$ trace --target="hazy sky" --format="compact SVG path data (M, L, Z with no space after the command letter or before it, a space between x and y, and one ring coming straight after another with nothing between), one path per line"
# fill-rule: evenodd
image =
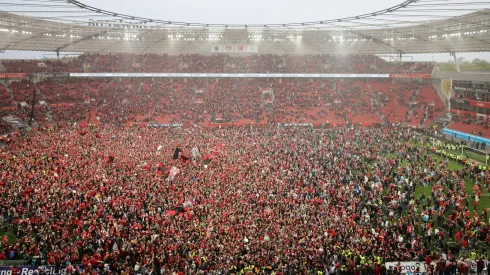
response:
M218 0L110 0L78 0L93 7L125 14L163 20L203 23L244 24L259 24L288 23L334 19L368 13L391 7L404 1L402 0L329 0L250 0L244 1ZM24 52L7 52L0 55L0 59L9 58L40 58L47 57L46 53ZM411 55L414 60L434 61L445 62L452 58L448 54ZM490 53L462 53L458 55L470 60L477 58L490 60ZM24 0L9 0L13 3L25 3Z
M99 8L125 14L172 21L177 21L207 23L240 24L263 24L300 22L325 20L357 15L376 11L396 5L401 0L341 0L249 0L245 1L229 0L143 0L136 1L132 0L80 0L86 4Z

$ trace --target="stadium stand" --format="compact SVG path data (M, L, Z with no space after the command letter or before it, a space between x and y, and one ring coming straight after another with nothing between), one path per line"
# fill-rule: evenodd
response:
M207 27L176 22L154 25L149 20L132 25L130 15L119 21L89 21L89 26L47 20L1 11L0 49L44 50L85 52L77 57L39 60L1 60L0 71L0 275L233 275L387 275L398 274L437 275L486 274L490 240L490 220L486 211L490 203L490 166L482 159L455 153L466 146L446 141L437 125L454 103L451 128L489 138L488 115L480 105L490 104L490 96L458 91L454 99L443 101L452 91L441 91L451 74L432 80L437 71L433 62L400 62L406 53L439 53L442 49L452 53L488 49L486 30L490 16L486 10L463 16L414 25L395 19L397 9L387 9L388 19L382 19L384 12L359 19L384 22L376 28L362 24L333 32L324 21L291 28L285 24L277 30L267 27ZM228 75L210 76L205 73L270 74L298 74L302 75ZM179 75L146 75L130 73L184 73ZM363 22L353 17L347 23L337 20L340 25ZM80 1L59 1L58 5L75 5ZM400 9L421 1L407 1ZM106 11L97 9L97 16L106 16ZM391 20L401 25L384 26ZM398 61L389 62L384 54ZM111 12L112 19L122 16Z
M425 62L405 62L395 65L383 59L373 55L358 55L340 56L318 55L294 56L265 55L239 56L231 57L225 54L205 55L198 54L175 56L150 54L146 55L124 54L111 55L85 54L78 57L64 60L29 60L19 60L1 61L5 72L9 73L76 72L125 72L129 73L142 72L155 72L218 73L228 72L245 73L431 73L434 64Z
M17 81L11 82L8 86L8 88L12 91L13 99L16 102L28 102L32 101L33 96L32 96L35 91L35 86L33 82L27 80L23 80L21 81Z
M12 94L10 94L10 93L5 86L0 84L0 106L7 106L12 104L13 102Z
M450 129L483 137L488 138L490 137L490 131L488 130L489 116L489 112L487 106L490 102L490 97L487 92L478 91L470 88L464 90L456 89L454 91L454 95L451 99L451 111L454 123L452 123L447 127Z
M8 101L12 107L17 102L25 102L31 104L33 91L37 91L37 101L44 101L50 104L84 103L88 101L97 112L101 123L123 123L148 122L167 123L171 122L187 124L202 123L265 124L273 121L277 123L309 123L339 125L350 123L368 125L375 125L387 121L393 123L408 123L415 126L426 124L435 116L444 111L444 107L430 85L417 83L395 84L388 82L367 80L345 81L294 80L290 79L278 80L224 79L210 81L189 79L121 80L97 80L76 79L60 80L48 79L35 84L28 81L14 81L9 84L14 100ZM264 102L262 91L273 89L273 101ZM4 93L8 97L6 89Z

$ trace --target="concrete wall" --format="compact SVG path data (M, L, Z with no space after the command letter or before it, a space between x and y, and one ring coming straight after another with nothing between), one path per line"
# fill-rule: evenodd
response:
M454 80L475 81L489 81L490 79L490 72L445 72L435 71L431 76L435 79L448 79L452 78Z
M446 108L450 107L448 105L448 101L449 99L445 92L442 91L441 86L441 79L438 79L436 78L432 80L432 83L433 87L436 91L438 95L446 107Z

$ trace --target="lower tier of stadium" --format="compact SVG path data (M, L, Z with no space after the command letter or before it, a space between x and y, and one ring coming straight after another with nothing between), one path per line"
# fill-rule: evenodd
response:
M403 123L414 126L426 125L443 113L445 108L443 103L429 82L410 82L394 83L390 80L327 80L293 79L162 79L153 80L74 79L61 80L49 79L35 83L26 80L20 81L12 81L0 87L0 117L13 115L29 121L33 98L37 104L34 112L35 120L41 124L70 123L96 124L101 123L136 124L147 123L168 124L173 123L189 125L200 124L264 125L282 123L309 123L319 125L328 124L332 126L340 126L348 124L376 125L384 122Z

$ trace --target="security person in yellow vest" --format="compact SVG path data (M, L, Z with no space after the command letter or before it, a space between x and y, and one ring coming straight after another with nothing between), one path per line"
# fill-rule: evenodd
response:
M362 255L360 257L360 264L363 265L366 263L366 257Z
M353 253L349 250L347 250L346 255L347 253L346 257L349 259L351 259Z

